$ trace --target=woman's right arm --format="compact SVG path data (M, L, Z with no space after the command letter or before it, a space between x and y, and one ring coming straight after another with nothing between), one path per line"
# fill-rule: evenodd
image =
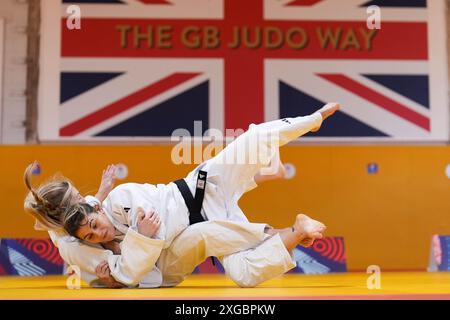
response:
M102 261L107 260L113 254L111 251L96 247L90 246L83 244L71 237L66 235L60 235L53 231L49 231L49 234L54 244L58 247L59 253L63 260L69 265L78 267L81 272L81 278L91 286L96 286L98 278L96 274L96 268Z
M82 243L69 236L59 235L51 231L49 233L53 241L58 247L61 257L70 265L74 265L80 267L82 279L92 286L97 285L99 278L96 272L97 267L104 261L107 261L112 275L116 281L131 287L137 286L142 279L155 267L154 262L158 259L165 241L148 238L139 234L133 230L129 230L126 235L122 243L122 255L114 255L110 250L106 250L102 248L90 246Z

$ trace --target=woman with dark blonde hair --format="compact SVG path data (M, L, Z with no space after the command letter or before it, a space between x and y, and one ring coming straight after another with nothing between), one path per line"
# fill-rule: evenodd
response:
M294 267L288 252L297 244L311 241L311 231L305 232L305 226L311 230L309 224L312 220L303 215L299 215L296 220L297 229L295 233L289 228L282 230L275 230L264 224L244 223L225 221L213 221L198 223L187 228L172 242L171 246L161 252L157 267L152 267L151 258L155 241L159 241L152 238L159 229L158 220L142 219L138 233L127 231L127 239L119 247L117 242L96 244L75 239L65 232L62 224L67 217L81 212L85 215L101 212L102 208L95 208L87 203L97 205L107 191L114 187L113 165L103 172L102 182L96 197L88 196L86 201L68 179L61 176L54 177L36 189L32 187L31 174L33 163L25 171L24 180L30 191L25 201L27 212L37 219L36 228L40 230L46 230L57 247L64 260L71 266L75 265L80 268L81 277L92 286L104 286L112 288L131 287L153 287L177 285L193 272L196 266L210 256L220 256L229 255L234 256L234 266L226 268L230 276L239 286L253 286L257 284L247 276L255 267L245 269L251 256L264 260L260 253L265 240L277 234L281 235L282 241L286 248L280 247L281 253L273 255L278 258L270 263L266 262L256 268L260 270L278 268L277 276ZM264 281L272 277L264 275L257 283ZM109 263L114 266L113 278ZM141 216L146 215L141 211Z
M214 158L203 163L193 171L182 181L187 188L183 189L179 184L157 185L127 183L116 188L107 197L102 207L95 211L88 205L77 206L74 210L68 210L68 206L77 196L70 184L54 185L50 188L40 187L41 194L49 197L42 202L39 193L31 192L36 203L30 207L44 219L50 219L51 224L64 224L67 231L83 241L98 245L121 240L121 256L108 257L108 266L114 279L126 285L136 285L148 272L159 271L157 266L161 261L160 256L165 252L171 252L170 248L176 239L183 238L183 229L202 229L202 222L190 227L193 212L185 194L199 188L199 179L204 175L203 187L207 183L204 206L202 212L202 202L198 208L198 220L213 220L203 223L211 228L215 223L221 227L220 223L226 222L233 238L242 239L242 228L249 228L245 234L248 238L239 245L230 246L231 241L224 241L220 231L210 235L211 241L199 239L210 252L215 252L207 243L221 243L217 249L227 272L236 283L242 286L254 286L261 282L284 273L295 265L289 253L299 243L310 245L315 238L320 238L325 229L324 225L303 215L298 215L294 227L276 231L263 224L256 224L253 228L237 204L241 195L256 186L255 176L272 162L278 151L278 147L310 131L317 131L324 120L340 108L339 104L331 103L309 116L285 119L253 126ZM229 154L256 138L258 146L267 153L257 151L259 157L255 163L227 162ZM274 141L265 139L259 141L259 135L268 133L276 134L278 139ZM59 209L53 206L52 200L61 201ZM52 194L57 189L61 194L57 197ZM186 243L179 243L184 248L190 240L186 238ZM206 181L206 174L205 169L210 174ZM252 158L248 153L243 158ZM153 209L158 215L149 213ZM160 279L160 286L165 283ZM196 250L195 246L188 249ZM255 241L260 243L255 246Z

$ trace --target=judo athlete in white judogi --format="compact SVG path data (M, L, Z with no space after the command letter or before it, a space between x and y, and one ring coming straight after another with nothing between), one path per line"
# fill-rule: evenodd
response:
M205 260L208 256L215 256L219 257L236 255L234 259L235 264L225 267L226 274L241 287L249 287L282 274L296 265L289 252L295 246L307 238L311 239L318 238L320 233L314 230L324 231L320 223L299 214L294 225L297 231L293 233L290 228L274 232L267 229L265 224L225 221L209 221L191 225L175 238L170 247L161 251L161 255L152 269L149 263L152 255L149 251L154 245L154 241L162 241L149 238L129 229L124 239L120 244L121 249L117 254L94 245L75 241L67 236L58 238L57 244L61 255L68 264L78 266L81 272L81 277L92 286L124 287L123 286L133 287L138 283L138 287L143 288L166 286L174 286L180 283L194 271L195 267ZM266 240L272 237L277 237L282 240L276 242L275 246ZM250 274L256 271L260 274L258 283L254 282L256 278ZM111 264L116 269L110 270ZM132 252L125 252L130 248ZM306 232L307 229L314 232Z
M219 256L244 250L259 243L271 235L279 234L285 247L278 255L289 262L288 251L306 239L306 243L319 236L311 231L314 231L314 223L305 217L296 219L295 233L289 228L285 230L266 229L264 225L222 221L213 221L200 223L190 226L175 239L170 247L162 252L156 268L144 275L149 266L148 259L152 257L152 250L155 240L151 238L161 225L155 220L143 219L138 223L138 233L133 227L128 229L119 249L115 246L107 245L108 251L99 245L92 245L69 236L62 228L60 221L65 210L64 205L75 203L89 203L94 206L100 205L99 199L104 199L114 186L114 166L109 166L102 178L102 182L96 196L83 199L76 188L65 178L59 177L41 185L36 191L31 185L31 172L34 165L30 165L25 172L25 182L30 191L25 202L25 209L36 218L35 229L46 230L57 247L63 259L72 267L72 271L81 272L81 278L92 286L123 287L124 283L119 283L111 275L108 262L115 266L117 274L123 279L140 279L139 287L171 286L180 283L200 263L208 256ZM259 273L263 264L268 268L281 268L277 264L283 263L283 259L276 260L272 256L266 263L262 263L264 257L259 256ZM246 260L247 256L255 255L256 251L240 257L244 259L234 267L241 267L251 263L252 259ZM144 225L156 226L151 234L144 235L144 229L139 230ZM104 214L99 214L98 225L93 227L103 232L100 218L107 219ZM246 284L237 282L241 287ZM121 248L125 254L120 255ZM254 268L244 268L249 271Z
M128 285L137 285L141 278L153 270L157 270L158 262L161 264L175 238L189 226L190 214L179 188L173 182L166 185L134 184L130 183L118 186L111 192L103 203L103 209L110 223L101 227L97 226L101 220L95 215L82 216L83 219L70 217L66 219L66 226L68 231L86 241L101 243L117 239L123 241L121 247L122 259L118 260L108 257L108 264L111 274L118 282ZM198 174L201 170L207 173L206 189L201 214L204 220L215 221L233 221L241 223L249 223L237 203L242 194L256 187L254 179L255 175L267 168L277 160L279 147L312 130L318 130L323 120L340 108L339 104L329 104L310 116L284 119L250 126L248 131L240 136L215 157L201 164L184 179L192 194L196 191ZM294 267L295 263L289 254L280 236L267 236L257 247L225 255L230 250L222 249L222 255L217 254L229 276L241 286L252 286L279 275ZM139 270L138 264L125 266L120 264L125 260L129 262L137 256L138 249L124 250L123 242L128 244L130 231L138 226L138 211L149 212L155 210L160 218L158 231L153 239L140 237L137 232L132 246L144 240L150 248L141 256L140 267L146 261L145 269L137 275L130 269ZM319 234L324 229L318 221L314 226ZM255 155L250 152L252 144L257 146ZM261 230L267 226L259 226L259 235L264 234ZM219 244L226 247L226 241ZM280 252L285 254L280 260ZM173 278L181 278L178 274Z

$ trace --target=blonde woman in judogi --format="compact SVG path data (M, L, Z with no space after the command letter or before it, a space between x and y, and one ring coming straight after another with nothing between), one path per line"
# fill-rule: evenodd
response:
M155 244L164 240L152 238L152 232L157 232L158 224L155 220L147 225L154 231L150 232L144 231L141 223L137 228L139 236L131 243L128 230L125 238L113 255L112 251L103 250L91 244L85 244L83 250L65 243L64 250L59 249L66 262L79 266L82 271L83 279L94 286L100 284L109 287L137 286L146 287L174 286L180 283L194 271L195 267L204 261L207 257L216 256L222 261L224 256L233 257L233 264L224 265L225 273L238 285L242 287L252 287L283 274L297 265L289 253L298 245L322 237L323 225L301 214L296 217L293 227L280 230L273 229L265 224L216 220L198 223L190 226L184 230L174 239L169 247L161 250L161 254L154 266L150 252ZM102 218L97 217L98 223ZM277 241L270 241L274 237Z
M257 163L242 164L225 160L230 154L233 146L238 148L248 142L260 133L275 133L279 135L280 146L311 130L317 130L324 119L339 109L339 104L329 104L311 116L286 119L258 125L252 125L248 131L242 135L216 157L206 162L188 175L185 181L191 192L196 188L195 175L202 170L207 171L208 175L206 192L201 213L202 217L212 220L222 219L247 222L246 218L237 205L237 201L242 194L255 186L254 176L262 169L268 166L276 154L278 145L274 146L272 140L258 139L258 149ZM106 199L103 206L115 227L130 221L124 220L126 211L135 212L139 209L147 212L155 208L161 218L156 238L161 240L152 242L153 249L145 252L154 253L147 261L152 269L163 250L168 248L176 236L189 225L189 215L187 207L187 201L183 201L179 186L174 184L154 186L150 185L125 184L116 188ZM87 227L91 229L84 229L83 239L95 237L95 241L102 242L113 239L116 235L107 231L107 227L97 228L98 216L93 216ZM114 278L125 284L136 284L136 279L121 279L120 274L114 272L122 269L121 263L108 263ZM236 254L222 258L224 266L231 265ZM271 237L264 243L277 243L281 247L280 237ZM79 222L78 228L68 228L73 232L86 223L85 219ZM253 280L248 281L250 285L259 283L258 276ZM129 228L122 243L127 243L127 238L130 233ZM122 257L124 252L122 245Z
M47 215L43 220L41 215L36 224L38 229L47 231L66 263L79 268L82 279L92 286L123 287L127 285L133 288L137 283L140 288L167 286L174 286L181 282L208 256L221 256L238 252L234 260L235 263L226 269L234 281L241 286L252 286L257 284L255 277L245 275L257 271L261 274L258 283L283 273L295 266L288 252L299 243L307 243L322 234L314 233L314 221L300 214L295 221L295 232L290 228L283 230L270 229L266 224L255 224L225 221L212 221L200 223L190 226L179 235L168 249L163 250L156 267L149 272L151 253L156 240L151 238L160 227L156 219L141 219L136 229L130 228L119 248L108 247L112 250L106 250L99 245L84 243L70 236L59 226L55 215ZM113 186L112 165L104 173L100 188L95 198L90 196L83 200L76 189L68 189L63 193L58 191L58 187L63 190L64 182L54 182L53 190L40 187L36 192L27 181L31 191L38 197L40 205L50 206L50 202L42 202L41 196L48 200L55 200L55 194L64 194L66 197L97 205L100 199L106 195ZM280 236L285 247L272 247L270 251L264 248L264 241L273 235ZM124 282L118 282L111 274L109 264L114 265L116 277ZM57 208L52 208L53 214L57 214ZM101 214L99 221L106 216ZM33 202L27 201L28 206Z
M145 275L154 243L152 237L160 226L156 219L142 219L138 224L137 232L131 228L127 233L119 248L110 242L99 245L88 244L70 236L63 230L60 222L65 209L63 204L80 202L98 206L114 186L114 166L110 166L104 171L100 187L95 197L88 196L84 199L68 180L59 178L44 184L36 190L31 186L31 165L26 170L25 181L30 191L25 203L25 209L36 218L35 229L48 231L50 237L59 250L61 256L70 266L77 266L82 278L92 286L123 287L124 285L111 276L108 261L115 266L116 278L139 282L139 287L173 286L181 282L207 255L218 256L222 254L237 252L261 243L263 239L278 232L277 230L267 229L265 225L222 221L215 221L199 223L189 227L181 234L168 250L164 250L158 265ZM296 233L285 230L279 231L287 248L303 240L308 234L302 234L302 229L311 228L307 224L310 219L298 219ZM273 273L274 268L280 269L287 268L285 261L290 261L286 249L273 255L285 258L276 260L272 257L265 263L260 263L258 267L260 272L263 268L271 268ZM242 254L242 263L234 265L236 269L249 263ZM311 237L305 241L312 241ZM245 268L249 271L253 268ZM123 249L124 255L120 254Z
M199 178L199 173L205 172L208 176L201 214L204 220L227 220L243 222L249 222L237 203L242 194L256 186L254 178L262 169L267 168L271 161L276 158L279 145L283 145L312 130L318 130L323 120L331 115L340 108L339 104L332 103L325 106L317 112L310 116L285 119L257 125L251 125L249 130L240 136L215 157L207 161L191 172L185 180L191 194L195 191ZM160 227L156 237L165 241L155 245L152 251L154 255L151 265L154 266L162 251L170 246L175 237L190 224L189 204L183 194L180 198L181 187L172 183L167 185L129 184L124 184L114 189L102 205L111 221L106 220L103 226L97 226L100 222L95 215L91 217L86 214L78 215L74 218L69 216L66 220L66 229L72 234L86 241L97 242L111 241L118 233L123 236L126 232L125 226L136 225L138 217L135 213L140 209L146 212L156 210L161 218L158 222ZM240 255L225 256L221 259L225 269L236 264L234 259ZM249 145L256 142L257 148L257 155L254 163L250 163ZM284 247L279 238L271 237L267 242L267 246L276 245L278 249ZM246 278L250 287L260 282L258 272L249 272L255 279ZM240 151L244 152L244 161L238 162L236 157L242 157ZM240 275L234 275L230 272L231 278L238 279ZM111 270L114 277L119 278L114 273L113 267ZM280 140L270 139L274 135ZM246 280L235 280L241 282Z

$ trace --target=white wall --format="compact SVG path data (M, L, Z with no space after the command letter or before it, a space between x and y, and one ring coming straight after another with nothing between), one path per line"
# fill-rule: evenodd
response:
M0 0L0 19L4 18L4 37L3 60L3 76L0 84L3 94L0 98L2 99L1 107L0 126L0 143L5 144L21 144L25 142L25 129L24 124L26 112L26 95L25 97L27 68L26 64L27 48L27 36L26 31L28 10L26 1L22 0Z

